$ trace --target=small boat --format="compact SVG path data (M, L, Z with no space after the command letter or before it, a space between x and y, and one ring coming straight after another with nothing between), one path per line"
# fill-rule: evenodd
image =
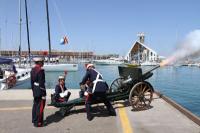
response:
M30 83L30 73L31 69L29 68L16 68L17 73L14 73L14 72L11 68L12 59L0 58L0 65L2 66L0 70L0 90L13 89L20 88L26 83Z
M107 59L95 60L93 62L98 65L119 65L124 64L124 61L118 58L111 58Z

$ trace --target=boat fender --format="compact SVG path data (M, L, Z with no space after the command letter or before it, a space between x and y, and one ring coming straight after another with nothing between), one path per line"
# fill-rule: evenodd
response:
M16 79L15 75L13 75L9 76L6 80L6 84L7 82L8 88L9 88L13 87L16 83Z

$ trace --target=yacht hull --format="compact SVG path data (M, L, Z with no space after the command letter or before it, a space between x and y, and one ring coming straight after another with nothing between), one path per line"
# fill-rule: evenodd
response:
M45 71L49 72L47 71L56 71L54 72L58 71L56 72L63 71L61 72L66 71L77 71L78 69L78 64L46 64L42 67L46 70Z

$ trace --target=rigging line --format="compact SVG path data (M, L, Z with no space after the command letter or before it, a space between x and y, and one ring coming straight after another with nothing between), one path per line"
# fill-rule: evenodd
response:
M54 7L59 20L63 34L66 34L66 30L67 31L62 19L61 14L59 10L58 5L57 5L55 0L51 0L51 2Z
M29 22L32 18L30 17L33 16L33 13L36 13L35 10L31 10L33 9L37 9L36 6L37 4L37 6L42 4L38 3L41 1L34 1L33 3L32 1L30 5L32 5L28 8L30 9L29 12Z

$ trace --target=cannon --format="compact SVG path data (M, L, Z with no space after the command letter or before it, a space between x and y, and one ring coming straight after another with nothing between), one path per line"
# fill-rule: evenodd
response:
M128 99L131 106L132 106L133 110L141 110L149 107L153 97L154 87L147 81L144 80L149 79L153 74L152 71L160 67L160 65L158 65L156 66L151 68L142 73L142 69L138 67L134 68L128 67L123 67L119 66L118 68L120 77L114 80L111 84L108 95L112 95L113 93L117 93L117 92L122 94L126 93L127 94L126 98Z
M119 75L120 77L115 79L111 84L107 93L107 98L111 101L126 100L128 99L131 106L132 106L133 110L141 110L146 109L150 107L150 104L153 98L153 94L154 90L153 86L147 81L144 80L149 79L153 74L152 71L160 67L159 65L146 70L143 74L142 72L142 68L138 67L134 67L120 66L118 67ZM69 112L72 107L79 105L84 105L85 103L85 97L81 97L69 101L66 103L52 103L48 105L53 106L60 108L60 111L63 116L68 112ZM99 103L102 101L94 101L94 103Z

